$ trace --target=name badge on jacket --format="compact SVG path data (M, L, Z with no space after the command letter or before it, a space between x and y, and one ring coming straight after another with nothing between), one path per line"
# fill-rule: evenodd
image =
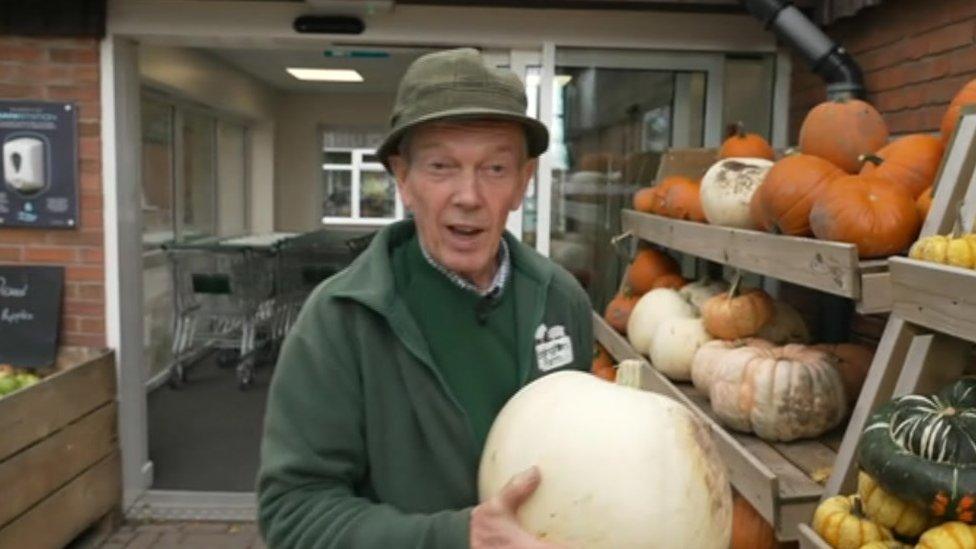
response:
M571 338L566 334L564 326L558 325L548 327L542 323L537 329L535 335L535 348L538 368L544 372L572 364L574 357Z

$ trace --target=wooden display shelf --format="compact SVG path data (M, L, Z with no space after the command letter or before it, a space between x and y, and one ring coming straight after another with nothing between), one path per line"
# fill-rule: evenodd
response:
M716 447L729 472L731 483L754 508L773 526L780 541L793 541L798 539L798 524L810 519L824 489L815 479L825 480L836 457L836 450L840 442L840 433L831 433L819 439L784 443L771 443L751 435L727 430L715 417L706 398L689 383L675 383L650 367L651 377L645 381L644 388L673 398L686 405L702 419L712 433ZM629 343L626 338L611 328L602 317L594 312L594 334L597 341L604 346L617 362L627 359L646 361Z
M859 260L855 246L851 244L771 234L757 231L724 227L680 220L625 209L622 214L622 228L639 238L672 249L712 261L855 300L858 311L864 314L887 312L891 310L891 288L886 260Z
M911 259L897 257L890 260L893 303L893 311L902 318L914 324L976 343L976 271Z
M36 384L0 398L0 482L3 492L0 502L0 549L30 547L60 547L116 508L121 500L121 473L117 431L116 379L114 354L109 351L67 347L60 349L55 366L41 373L47 375Z

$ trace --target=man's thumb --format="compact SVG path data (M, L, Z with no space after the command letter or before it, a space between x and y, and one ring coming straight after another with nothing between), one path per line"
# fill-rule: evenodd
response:
M541 481L541 476L538 468L534 466L513 477L499 493L499 497L504 508L514 514L523 503L535 492Z

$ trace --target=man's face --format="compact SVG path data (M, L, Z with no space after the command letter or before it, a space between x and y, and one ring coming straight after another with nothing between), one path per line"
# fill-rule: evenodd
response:
M425 248L438 263L483 287L490 284L500 240L509 212L518 209L535 168L535 161L526 159L525 135L522 127L514 122L473 121L450 123L432 123L414 129L410 137L408 158L393 156L390 161L404 205L413 212L417 228Z

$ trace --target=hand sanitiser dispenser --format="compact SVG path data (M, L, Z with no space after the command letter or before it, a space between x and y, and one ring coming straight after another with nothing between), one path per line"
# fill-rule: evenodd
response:
M2 151L4 176L7 185L23 193L31 193L42 189L46 183L44 142L40 139L32 137L18 137L4 142Z

